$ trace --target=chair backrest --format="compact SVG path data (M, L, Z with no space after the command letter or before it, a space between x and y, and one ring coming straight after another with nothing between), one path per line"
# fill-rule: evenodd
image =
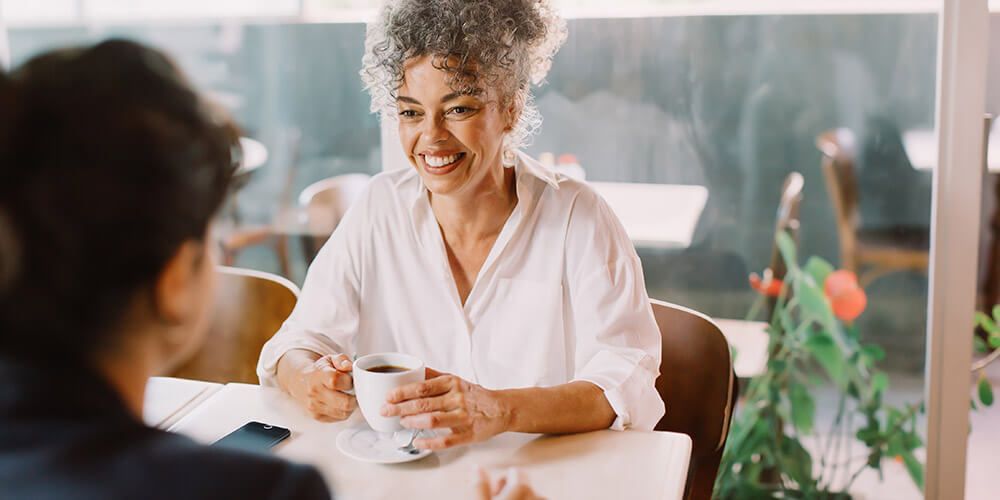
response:
M232 382L258 383L255 368L263 346L278 329L289 315L297 302L298 288L289 281L276 275L255 271L220 266L217 271L218 284L215 303L210 327L203 344L197 352L170 376L226 383Z
M817 137L816 145L822 155L821 166L834 213L840 242L841 257L846 267L851 268L855 246L855 231L859 223L858 216L859 191L855 168L855 139L852 132L844 127L824 132Z
M351 205L362 193L372 178L368 174L357 173L346 174L325 179L312 184L302 191L297 202L305 214L305 224L307 232L311 237L312 248L309 249L313 255L332 233Z
M804 187L804 178L799 172L792 172L786 178L783 185L776 217L775 234L786 231L793 239L797 241L800 223L799 216ZM773 278L783 280L787 271L785 263L776 244L772 250L770 266Z
M738 391L729 344L720 329L705 315L683 307L651 299L653 313L661 333L662 343L662 358L656 388L666 407L666 413L657 425L655 430L680 432L690 436L693 443L691 464L689 469L685 498L710 498L726 441Z

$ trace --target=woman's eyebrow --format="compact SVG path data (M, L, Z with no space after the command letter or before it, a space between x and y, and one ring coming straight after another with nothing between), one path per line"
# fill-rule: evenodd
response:
M473 89L469 91L453 92L448 94L443 97L440 102L443 103L459 98L468 96L471 97L477 97L482 94L482 89Z

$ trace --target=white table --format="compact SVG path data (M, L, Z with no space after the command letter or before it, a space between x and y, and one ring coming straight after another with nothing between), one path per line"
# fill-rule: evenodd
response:
M147 425L164 429L168 428L190 411L223 387L222 384L200 381L166 377L151 377L147 383L143 413L143 420Z
M769 337L766 331L767 322L712 318L719 327L736 354L733 367L737 378L750 378L763 374L766 370L768 358L768 350Z
M423 499L467 499L473 496L477 465L489 470L517 466L523 470L537 492L551 499L605 498L664 499L681 499L691 452L691 442L687 435L661 432L626 432L602 431L571 436L553 437L508 433L479 444L439 452L418 461L399 465L378 465L358 462L341 454L335 444L339 432L362 421L357 413L347 422L327 424L314 421L278 390L243 384L228 384L169 429L185 434L200 442L211 443L247 422L254 420L289 428L293 436L275 448L277 454L287 459L315 464L340 499L392 498Z
M938 142L933 130L920 129L918 130L910 130L903 133L903 145L908 158L914 169L919 170L931 170L938 162ZM1000 130L990 132L987 160L987 165L989 173L1000 173Z
M620 220L633 243L638 246L661 248L686 248L690 246L698 222L707 202L708 190L704 186L692 185L590 182L590 184L604 198Z

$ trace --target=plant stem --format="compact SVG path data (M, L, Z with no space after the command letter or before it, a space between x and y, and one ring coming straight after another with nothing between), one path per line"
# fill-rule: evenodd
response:
M990 364L1000 357L1000 349L994 349L989 355L982 359L974 363L971 368L971 372L975 373L985 368Z

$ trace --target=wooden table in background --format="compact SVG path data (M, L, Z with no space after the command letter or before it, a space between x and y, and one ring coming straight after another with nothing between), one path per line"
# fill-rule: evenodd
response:
M994 305L1000 303L1000 179L995 178L1000 174L1000 130L994 130L989 134L986 165L987 173L992 175L995 188L994 199L995 207L989 223L989 234L981 236L988 239L983 281L981 290L982 306L988 310ZM911 164L916 170L932 170L937 163L937 139L933 130L922 129L903 132L904 148Z

